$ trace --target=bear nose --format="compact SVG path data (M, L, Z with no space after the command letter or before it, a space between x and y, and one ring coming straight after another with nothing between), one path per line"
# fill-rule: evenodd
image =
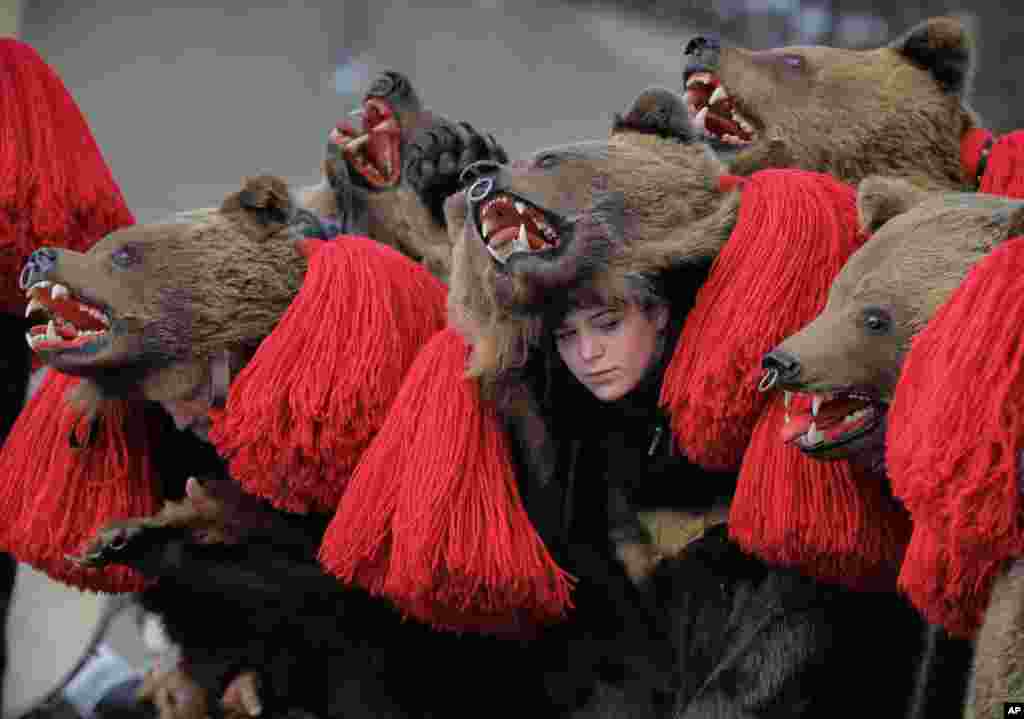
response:
M696 35L688 41L684 47L684 55L690 55L699 56L716 52L721 49L721 41L719 36L715 34Z
M49 248L41 248L31 254L22 269L19 279L19 286L22 290L26 290L36 283L42 280L56 267L58 255L56 250Z
M465 187L475 182L486 175L491 175L500 171L502 165L490 160L480 160L472 163L463 169L459 177L459 183L460 187Z
M801 366L799 360L791 354L779 349L775 349L765 355L762 360L762 368L768 372L776 372L778 379L782 384L794 382L799 376L801 372Z

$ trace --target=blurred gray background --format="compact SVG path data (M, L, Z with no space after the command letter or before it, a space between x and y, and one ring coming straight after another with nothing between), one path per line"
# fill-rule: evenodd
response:
M951 12L968 18L982 40L974 104L989 128L998 133L1024 127L1024 104L1015 97L1016 82L1024 75L1023 6L1020 0L955 2L944 0L906 0L898 5L880 0L718 0L712 4L673 0L485 0L439 3L288 0L274 4L258 0L150 6L137 0L63 2L0 0L0 34L17 31L56 68L80 105L137 218L149 222L173 210L215 204L246 175L268 170L297 183L314 183L328 130L353 107L376 72L391 68L408 73L427 104L496 135L512 156L546 145L607 134L611 113L621 110L646 85L680 86L680 46L693 32L716 31L732 42L756 49L788 44L825 43L851 47L878 46L929 16ZM76 625L95 621L96 606L86 598L64 612L68 596L44 597L41 577L20 587L48 608L49 631L35 638L29 625L15 627L35 650L12 657L22 677L54 673L54 652L64 651L67 668L80 650ZM135 663L145 659L132 621L115 626L113 644ZM63 638L60 650L48 644Z
M1019 35L1024 8L1019 2L908 0L897 7L875 0L720 0L714 3L655 0L588 1L494 0L447 2L233 1L152 6L137 0L57 2L40 1L21 4L21 35L57 69L87 115L98 141L140 222L153 220L171 210L214 204L245 175L267 170L299 183L315 181L327 130L353 106L369 80L381 69L394 68L409 74L426 103L498 136L512 156L545 145L605 134L611 113L622 108L647 84L680 87L680 44L696 31L713 30L746 47L759 48L798 43L832 43L853 47L881 44L927 16L949 12L968 14L983 39L976 105L990 128L1000 132L1024 125L1024 112L1013 91L1024 66Z

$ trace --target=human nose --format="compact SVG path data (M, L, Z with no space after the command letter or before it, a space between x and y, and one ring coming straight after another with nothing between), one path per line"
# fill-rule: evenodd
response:
M591 362L601 357L604 353L604 346L599 337L595 335L587 333L581 333L578 349L581 360L585 362Z

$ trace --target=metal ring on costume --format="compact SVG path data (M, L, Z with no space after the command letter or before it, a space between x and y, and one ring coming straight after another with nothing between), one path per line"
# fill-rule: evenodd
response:
M762 378L758 386L758 391L763 393L772 389L776 384L779 377L779 373L777 369L772 368L767 370L765 374Z
M480 202L490 194L494 187L494 179L490 177L482 177L471 185L467 193L467 198L473 202Z

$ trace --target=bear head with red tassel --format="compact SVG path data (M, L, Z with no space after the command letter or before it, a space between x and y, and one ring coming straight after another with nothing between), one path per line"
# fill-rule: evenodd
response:
M778 388L793 393L788 416L776 428L779 443L785 442L807 456L825 460L847 458L873 470L887 469L893 492L910 513L914 528L900 570L899 585L929 617L962 635L977 623L978 591L984 591L994 555L981 553L976 564L964 560L962 545L950 531L949 493L955 493L958 482L942 480L937 451L952 450L975 438L976 400L964 398L957 407L947 402L946 388L938 383L925 388L924 375L910 372L909 356L919 354L917 344L928 335L927 324L962 283L972 267L1008 238L1020 234L1024 225L1024 204L994 195L925 192L900 179L870 178L859 186L859 211L865 228L874 233L871 240L852 256L833 284L825 310L804 329L785 340L764 358ZM961 382L972 382L983 376L988 353L961 354L957 361L977 364ZM977 304L967 311L993 315L1008 297L989 296L987 305ZM918 386L913 409L905 399L894 405L901 387ZM970 341L965 323L947 329L947 337ZM929 353L930 365L954 361L948 352L941 358ZM993 372L1001 372L1000 359L993 358ZM993 321L992 316L974 318L979 324Z
M109 496L150 496L155 489L148 480L145 422L128 416L167 411L179 425L212 442L241 486L284 510L331 512L359 456L378 427L417 349L445 322L444 287L420 265L385 246L357 235L317 240L318 218L294 207L286 183L271 175L248 179L217 208L182 213L169 219L114 232L86 252L44 247L31 255L20 277L30 302L28 343L50 367L54 390L23 413L0 457L6 479L0 493L36 517L63 517L71 498L86 490L79 479L92 472L119 485ZM128 515L105 506L82 505L61 537L9 531L4 538L12 549L36 544L59 556L77 551L90 534L112 520L147 515L159 504L159 495L147 506L131 506ZM41 494L33 480L44 467L49 487ZM39 460L37 449L41 440L57 455ZM82 434L78 447L69 441Z

